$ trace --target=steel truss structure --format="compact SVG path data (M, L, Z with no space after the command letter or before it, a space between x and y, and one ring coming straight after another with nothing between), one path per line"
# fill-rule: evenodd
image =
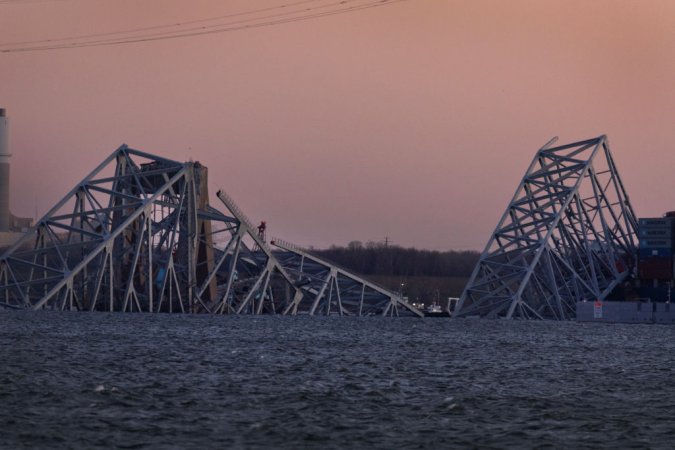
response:
M612 157L606 135L594 139L553 147L556 137L538 151L483 252L457 306L455 317L477 316L492 318L552 319L562 320L575 318L576 301L604 299L631 274L634 266L637 237L637 221Z
M219 190L220 210L209 203L207 168L196 162L181 163L132 149L123 145L106 159L55 206L18 242L0 257L0 306L19 308L127 312L137 311L230 314L320 314L391 315L402 309L417 314L402 299L366 281L324 262L328 270L361 284L363 292L377 291L380 295L363 295L361 308L305 308L307 298L316 299L314 285L304 281L316 276L313 265L306 265L308 272L298 270L290 261L286 267L257 233L256 229L227 194ZM351 288L335 280L336 295L342 295L350 306Z
M287 271L298 283L306 293L304 297L296 299L289 307L294 314L301 310L312 315L318 313L328 315L332 312L336 314L356 316L383 315L397 316L401 313L411 313L423 318L423 313L399 296L360 277L322 259L299 247L279 239L275 239L270 243L280 251L276 256Z

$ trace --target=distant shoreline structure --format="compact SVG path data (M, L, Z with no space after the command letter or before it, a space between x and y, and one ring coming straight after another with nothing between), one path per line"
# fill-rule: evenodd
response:
M31 228L33 224L33 218L25 218L14 216L10 210L10 158L12 155L9 148L9 121L6 108L0 108L0 246L6 246L11 245L17 241L23 235L21 234Z

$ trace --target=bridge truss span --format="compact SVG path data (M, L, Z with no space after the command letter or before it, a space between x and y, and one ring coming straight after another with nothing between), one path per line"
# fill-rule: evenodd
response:
M357 275L321 258L302 248L279 239L274 239L271 243L277 250L277 257L286 270L297 280L297 285L301 286L306 295L289 305L289 311L294 314L299 312L312 315L319 314L333 314L349 316L395 316L405 314L423 317L423 313L401 297Z
M13 308L120 312L208 313L221 314L398 315L400 309L421 315L395 295L344 270L306 254L301 257L307 262L295 267L290 256L298 253L271 248L233 200L223 191L217 192L218 206L209 202L208 169L197 162L181 163L139 151L122 145L79 183L17 242L0 257L0 306ZM319 293L312 281L323 269L334 275L329 286ZM360 289L360 305L355 309L353 289ZM323 292L328 294L327 307L322 307ZM339 307L331 308L333 295L338 300Z
M575 317L576 301L606 299L616 287L633 274L637 236L637 221L613 159L605 135L589 140L557 146L554 139L538 151L488 242L460 299L455 313L456 317L477 316L481 317L567 320Z

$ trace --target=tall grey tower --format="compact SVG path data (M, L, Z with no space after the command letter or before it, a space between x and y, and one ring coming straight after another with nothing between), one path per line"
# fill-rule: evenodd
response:
M8 142L8 119L5 109L0 108L0 232L10 230L11 220L11 216L9 208L9 185L10 165L9 161L10 157Z

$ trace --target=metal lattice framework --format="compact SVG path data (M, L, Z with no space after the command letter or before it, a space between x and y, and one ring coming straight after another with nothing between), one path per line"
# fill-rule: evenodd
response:
M299 247L279 239L274 239L271 244L281 251L277 253L277 258L289 273L296 279L306 293L304 297L296 299L289 307L293 315L299 311L312 315L317 314L332 314L358 316L383 315L397 316L402 313L410 313L422 317L423 313L399 296L381 287L312 254L308 251Z
M489 241L459 301L454 317L466 316L553 319L562 320L574 318L577 301L604 299L630 275L634 266L637 235L637 224L635 216L611 155L606 136L590 140L554 147L556 137L538 151Z
M257 233L253 225L231 198L222 189L216 194L225 207L228 223L220 230L225 232L224 245L219 245L216 238L216 244L219 248L219 255L216 259L214 274L221 273L220 292L217 296L219 300L214 305L213 312L217 313L286 314L291 303L303 298L303 291L295 286L296 282L287 273L270 249Z
M106 159L55 206L18 242L0 257L0 306L20 308L130 312L180 312L228 314L395 314L403 300L390 293L340 269L342 276L359 282L363 292L377 291L378 295L365 295L360 310L304 308L306 296L316 298L312 285L304 281L315 276L313 271L305 273L292 265L284 266L269 246L262 240L251 223L227 194L218 192L221 210L209 204L207 168L196 162L180 163L122 146ZM336 295L342 294L349 305L351 288L335 280ZM325 263L330 272L337 270Z

